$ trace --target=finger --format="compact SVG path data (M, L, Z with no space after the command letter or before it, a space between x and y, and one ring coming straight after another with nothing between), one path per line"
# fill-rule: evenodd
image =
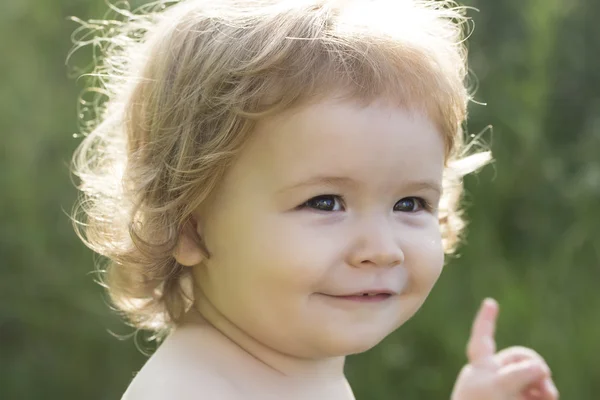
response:
M539 381L532 385L524 391L524 395L526 400L557 400L559 397L559 393L555 386L550 380L547 379L540 382Z
M497 362L501 365L507 365L511 363L517 362L529 359L536 359L541 361L545 363L544 358L538 353L532 349L520 346L513 346L500 351L494 356Z
M538 382L532 386L539 394L539 399L557 399L559 395L558 391L551 378L552 372L544 359L540 354L529 348L519 346L515 346L499 351L494 357L499 365L503 366L526 360L537 360L544 365L544 369L548 371L549 378Z
M524 395L527 400L554 400L558 399L558 391L550 379L548 378L543 380L537 381L532 384L524 390Z
M494 340L496 322L498 311L498 305L496 301L492 299L486 299L482 304L476 316L472 327L471 334L467 347L467 356L469 361L472 365L488 363L495 353L496 349L495 338Z
M557 400L559 397L559 393L557 389L552 380L552 379L548 378L546 379L545 379L542 385L542 395L540 398L544 400Z
M542 398L542 393L539 388L533 387L534 388L526 389L525 394L525 398L528 400L541 400Z
M542 381L549 376L549 370L546 365L538 360L526 360L510 364L501 368L498 372L497 379L497 384L507 393L511 395L518 395L530 387L537 387L545 395L543 388L539 387L538 383Z

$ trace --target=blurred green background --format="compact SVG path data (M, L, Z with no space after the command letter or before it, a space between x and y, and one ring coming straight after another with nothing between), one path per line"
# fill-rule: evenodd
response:
M547 357L563 399L600 399L600 66L600 1L554 0L472 0L466 3L481 10L470 14L477 26L470 42L471 67L478 78L477 100L488 105L471 104L469 129L474 135L493 125L493 134L484 134L497 161L466 181L469 228L466 244L449 263L437 287L416 317L372 351L348 358L347 373L358 400L447 399L459 369L465 363L464 348L474 313L482 298L493 295L502 304L497 339L500 348L516 344L531 346ZM146 357L137 349L133 336L121 341L110 334L127 335L133 333L111 312L101 288L93 282L93 255L76 239L67 216L77 195L68 170L70 157L79 140L72 136L77 130L77 99L84 82L69 78L65 60L71 46L70 33L78 26L66 18L73 15L86 19L102 17L108 8L102 0L3 0L0 9L0 369L0 399L118 399ZM81 67L92 60L85 52L71 64ZM139 346L150 352L153 346L140 340Z

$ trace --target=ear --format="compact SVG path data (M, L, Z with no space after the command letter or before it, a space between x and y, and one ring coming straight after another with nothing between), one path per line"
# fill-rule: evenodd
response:
M191 216L189 220L188 219L179 235L178 241L172 255L180 265L191 267L199 264L203 259L208 258L208 253L202 242L199 226L194 216Z

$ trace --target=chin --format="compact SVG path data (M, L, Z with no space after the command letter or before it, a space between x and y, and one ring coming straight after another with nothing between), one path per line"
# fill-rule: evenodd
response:
M366 352L376 346L396 329L386 329L381 326L378 330L372 329L352 333L347 330L329 338L324 345L331 357L344 356Z
M363 353L368 351L372 349L377 345L384 339L382 337L382 339L375 341L358 343L354 346L352 348L348 348L344 355L354 355Z
M384 312L368 321L364 320L359 322L355 319L350 321L339 321L339 324L332 321L328 324L321 324L320 327L325 330L318 333L313 331L320 339L321 347L322 351L330 356L342 356L366 352L379 344L387 337L403 325L413 317L423 303L423 299L419 297L411 296L396 298L396 304Z

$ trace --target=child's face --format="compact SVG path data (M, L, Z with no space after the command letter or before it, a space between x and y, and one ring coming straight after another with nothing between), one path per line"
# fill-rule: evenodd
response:
M444 140L429 118L380 102L365 107L349 102L327 101L260 122L254 135L231 168L204 215L199 216L199 232L211 254L211 259L195 269L196 280L210 304L241 331L268 346L286 354L305 357L330 357L362 352L374 346L413 315L423 303L439 276L443 265L443 253L436 209L439 200L444 160ZM364 302L334 297L380 289L396 293L382 301ZM420 199L425 199L435 210L423 209Z

